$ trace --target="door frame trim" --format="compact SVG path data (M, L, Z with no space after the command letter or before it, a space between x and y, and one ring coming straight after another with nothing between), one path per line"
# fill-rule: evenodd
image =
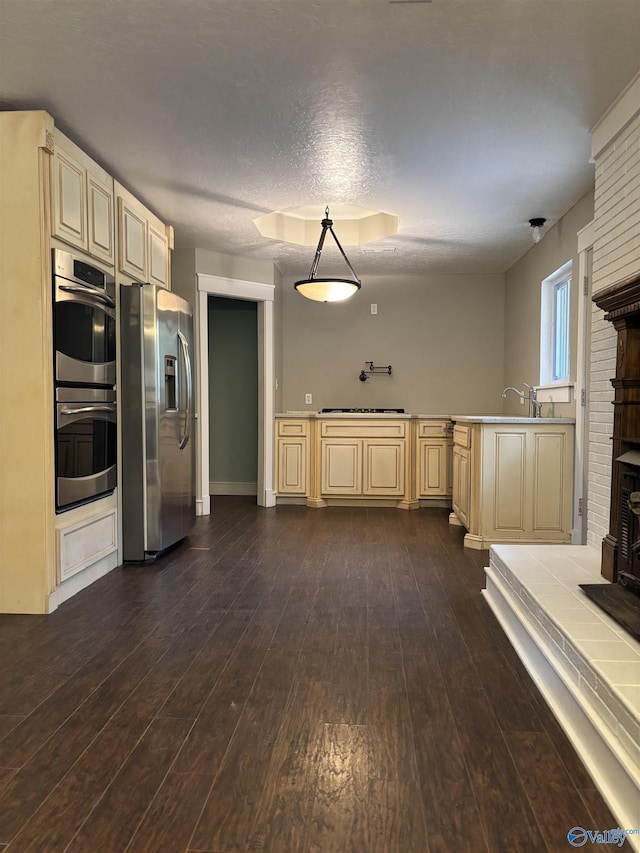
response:
M591 310L592 280L590 260L590 254L595 242L595 223L593 219L577 233L578 269L577 281L571 287L578 286L578 313L576 381L574 390L576 414L575 435L574 495L572 544L581 545L586 544L588 531L587 516L588 511L587 500L589 441L589 383L591 340Z

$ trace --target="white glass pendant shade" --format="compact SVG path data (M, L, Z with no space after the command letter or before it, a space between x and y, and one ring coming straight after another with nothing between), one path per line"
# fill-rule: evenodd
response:
M295 283L294 287L300 294L312 300L322 302L339 302L347 299L360 289L360 283L355 281L343 279L316 278L316 279L303 280Z

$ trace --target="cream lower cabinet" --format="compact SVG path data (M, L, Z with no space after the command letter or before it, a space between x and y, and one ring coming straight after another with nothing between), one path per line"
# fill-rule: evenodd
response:
M362 459L363 441L356 439L336 439L322 439L321 444L321 486L320 490L323 495L337 495L358 496L362 495Z
M336 419L319 421L318 428L319 438L317 498L320 506L324 502L336 502L341 499L390 501L392 506L400 504L407 498L409 479L407 467L409 456L407 444L409 434L407 421L361 419L357 421Z
M309 478L309 464L310 458L308 450L309 421L302 419L276 419L276 480L275 491L278 496L305 497L307 493Z
M453 472L452 495L452 508L455 515L465 527L469 528L470 508L471 459L469 450L455 445L453 449Z
M422 499L449 499L452 489L452 453L453 445L451 433L451 423L447 420L437 421L433 420L425 421L420 420L417 425L417 485L418 497Z
M323 495L364 496L376 497L381 496L403 496L405 492L405 440L347 440L335 438L321 440L321 491Z
M572 512L574 424L568 423L538 423L534 421L525 424L489 423L456 424L454 428L454 473L452 507L452 521L466 526L465 546L478 549L488 548L491 544L527 542L538 543L567 543L571 542Z

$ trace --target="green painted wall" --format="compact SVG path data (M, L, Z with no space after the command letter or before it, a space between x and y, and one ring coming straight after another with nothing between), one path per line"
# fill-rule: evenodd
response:
M215 483L256 483L257 472L258 424L258 362L257 339L257 303L210 296L208 302L209 346L210 462L210 482Z

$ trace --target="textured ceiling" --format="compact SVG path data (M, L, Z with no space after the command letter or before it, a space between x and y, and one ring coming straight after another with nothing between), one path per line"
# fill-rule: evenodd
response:
M551 225L593 186L589 129L640 69L640 0L436 0L418 3L375 0L0 0L0 107L4 109L47 109L62 129L176 229L176 246L191 246L276 262L283 274L306 274L311 261L310 250L261 238L252 220L261 214L298 205L355 203L399 216L399 233L378 243L397 250L382 254L347 251L358 274L430 272L503 272L531 246L528 218L545 215Z

